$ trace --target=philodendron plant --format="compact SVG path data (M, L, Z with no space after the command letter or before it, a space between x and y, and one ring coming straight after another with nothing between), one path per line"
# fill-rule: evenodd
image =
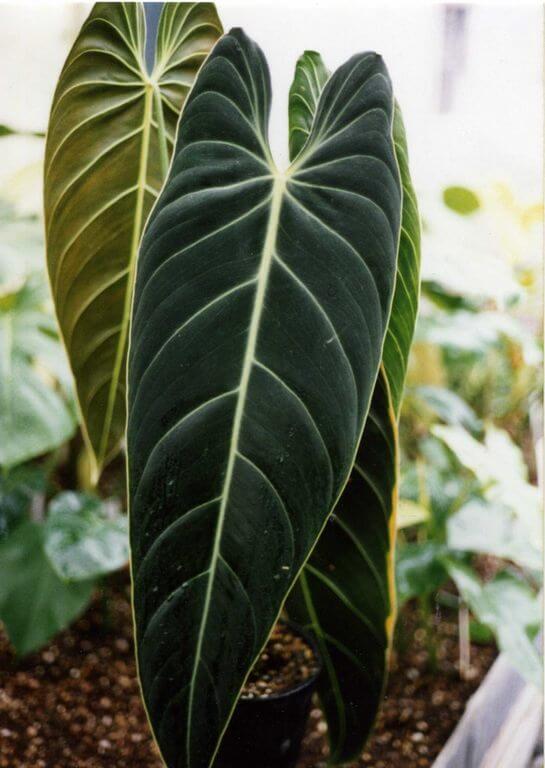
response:
M127 440L133 592L138 668L150 725L168 768L207 768L214 762L243 684L282 610L314 632L324 663L319 692L329 727L332 764L343 763L361 750L380 704L394 619L393 552L397 490L397 418L418 300L419 226L401 118L383 60L374 53L357 54L330 76L317 53L305 53L299 60L290 96L290 167L282 172L275 166L266 136L271 94L268 68L261 50L238 28L218 39L222 28L211 4L165 4L159 25L155 69L148 76L144 62L145 31L140 5L97 4L86 22L61 75L49 126L45 184L49 268L59 320L76 380L82 420L97 474L119 447L125 424L125 361L130 319ZM141 229L156 196L141 242Z

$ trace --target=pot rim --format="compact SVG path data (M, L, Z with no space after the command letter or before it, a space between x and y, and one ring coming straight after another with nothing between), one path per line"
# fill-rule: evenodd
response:
M269 702L287 698L315 685L323 669L323 660L318 648L317 641L312 633L297 623L289 619L280 619L278 623L283 624L293 629L294 632L302 637L311 648L315 656L317 663L318 669L313 675L296 686L287 690L265 696L249 698L247 696L239 695L238 704L243 703L264 705Z

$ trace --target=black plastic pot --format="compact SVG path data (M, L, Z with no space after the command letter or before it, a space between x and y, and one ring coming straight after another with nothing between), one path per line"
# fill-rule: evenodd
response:
M322 664L316 645L312 637L295 624L287 622L288 626L297 634L304 638L312 648L319 664L319 671L313 677L291 690L278 694L272 694L266 698L240 699L221 746L220 752L216 762L217 768L294 768L298 759L310 709L312 695L315 690Z

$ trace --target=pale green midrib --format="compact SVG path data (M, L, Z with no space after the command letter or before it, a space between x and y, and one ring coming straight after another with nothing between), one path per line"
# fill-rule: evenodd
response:
M192 756L191 751L191 733L193 705L197 675L210 607L215 575L220 553L221 541L233 472L237 454L241 425L245 407L249 381L255 356L259 327L270 270L273 260L283 195L285 187L285 177L275 174L272 193L271 206L260 264L256 279L257 286L249 329L232 429L231 440L220 508L218 514L205 600L200 625L189 691L187 717L186 748L187 768L191 767Z
M129 325L129 319L135 270L143 219L143 209L146 187L148 160L150 144L153 97L153 86L147 83L144 100L143 128L142 141L139 160L135 212L130 250L126 290L125 294L120 335L108 397L107 405L97 460L97 471L100 472L106 456L119 380L122 370Z
M157 115L157 128L161 177L164 181L167 175L169 166L169 158L166 137L166 132L164 116L161 93L158 85L154 85L153 91Z

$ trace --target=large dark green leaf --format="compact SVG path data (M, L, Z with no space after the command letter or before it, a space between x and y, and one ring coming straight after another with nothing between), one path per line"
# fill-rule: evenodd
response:
M205 768L210 764L243 682L267 638L288 591L300 571L346 481L362 431L378 369L394 286L402 194L391 134L393 96L385 65L376 54L355 55L331 77L321 96L307 145L286 174L277 171L266 140L270 93L269 73L261 51L238 29L220 40L201 70L183 111L170 175L144 234L136 282L129 361L129 412L128 435L131 542L138 657L144 697L157 740L169 767Z
M325 673L319 681L319 694L328 722L332 764L344 762L360 753L378 711L385 681L387 656L394 622L393 545L395 538L395 507L397 496L396 426L386 380L381 369L355 464L347 486L288 602L289 615L314 632L324 660Z
M81 613L89 602L93 589L93 583L89 581L70 584L63 582L53 569L44 551L44 530L42 525L27 520L0 543L0 568L2 575L0 582L0 617L18 654L23 655L39 648L58 632L63 629Z
M386 679L388 655L395 619L395 595L393 565L396 520L398 464L397 453L397 420L408 355L414 329L418 296L419 250L419 220L408 168L406 144L400 110L396 104L393 125L396 157L399 165L403 187L402 227L399 244L395 293L383 353L383 358L364 432L349 482L333 514L288 602L290 615L314 631L325 662L325 673L319 681L319 692L328 723L332 763L344 762L360 754L378 710ZM327 72L318 54L305 53L298 61L292 94L304 84L303 71L308 71L307 80L312 80L312 72ZM291 100L290 126L297 127L299 105ZM306 114L307 124L312 116Z
M125 364L132 285L140 236L145 220L165 177L179 113L198 68L222 31L214 6L209 3L167 3L161 17L157 40L156 63L153 73L147 74L144 62L145 33L143 11L141 3L97 3L84 24L64 66L55 93L48 128L45 163L45 207L48 267L58 319L76 382L83 429L94 464L95 477L118 449L125 429Z

